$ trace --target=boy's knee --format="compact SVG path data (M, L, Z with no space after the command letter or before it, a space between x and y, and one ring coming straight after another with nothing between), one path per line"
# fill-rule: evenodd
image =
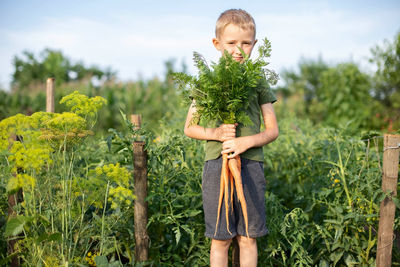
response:
M236 237L238 241L239 247L251 247L257 244L255 238L249 238L245 236L241 236L239 235Z
M218 249L229 249L229 247L231 243L232 239L224 240L222 240L212 239L212 246L213 246Z

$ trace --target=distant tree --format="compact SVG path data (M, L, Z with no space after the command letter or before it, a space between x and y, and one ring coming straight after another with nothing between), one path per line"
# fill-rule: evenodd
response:
M380 117L389 124L388 128L394 130L393 127L399 128L400 122L400 31L395 37L392 43L387 40L384 41L384 45L380 48L378 45L371 49L372 55L370 62L376 64L377 69L373 77L372 90L372 94L374 98L381 102L384 108L375 114Z
M400 108L400 31L394 39L394 43L391 43L387 40L384 41L383 47L379 47L378 45L371 49L373 55L369 62L375 63L377 67L377 70L374 77L374 81L372 90L375 98L383 103L388 107L393 107Z
M374 101L369 93L370 87L370 77L366 74L360 71L357 65L353 63L343 63L328 69L321 73L320 80L320 85L316 91L316 98L310 110L313 113L318 115L322 121L334 126L351 122L354 128L364 127L367 123L367 119L371 113L370 108Z
M366 119L370 113L369 108L373 99L369 93L370 89L370 77L366 74L361 72L356 64L352 63L344 63L330 66L320 58L317 60L302 60L299 64L299 71L285 71L282 75L285 85L277 89L287 98L293 98L298 99L297 102L290 102L290 105L296 105L295 111L297 116L305 116L309 118L315 123L325 123L333 126L344 125L351 120L353 128L364 127L366 123Z
M278 89L285 97L289 97L290 95L297 94L295 95L301 94L305 103L304 108L306 113L310 112L309 111L310 105L312 101L316 98L318 89L321 85L321 74L330 67L320 58L317 61L311 60L302 59L299 64L299 72L291 70L287 70L283 72L281 76L286 85Z
M87 67L81 62L73 63L59 50L45 49L40 54L38 59L33 53L28 51L24 51L21 56L15 56L13 60L14 72L12 82L12 88L15 90L23 90L29 87L30 85L45 82L47 78L51 77L55 78L56 82L58 85L64 82L76 81L81 80L84 78L89 78L94 77L99 80L108 80L115 76L115 73L109 69L105 70L102 70L95 66Z

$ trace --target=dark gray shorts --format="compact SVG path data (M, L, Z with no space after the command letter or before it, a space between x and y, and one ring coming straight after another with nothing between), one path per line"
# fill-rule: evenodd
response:
M217 214L220 186L220 179L222 164L222 156L217 159L206 161L203 169L202 188L203 206L205 217L205 223L206 227L205 236L210 238L222 240L230 239L237 235L246 236L245 224L241 207L236 194L236 190L234 190L233 201L233 213L229 208L229 229L232 234L229 234L226 224L225 208L224 199L221 207L219 223L216 235L214 235L217 218ZM247 206L248 216L248 230L250 238L256 238L266 235L268 231L265 224L266 220L265 209L265 198L266 182L263 169L263 163L243 158L241 158L241 171L244 193Z

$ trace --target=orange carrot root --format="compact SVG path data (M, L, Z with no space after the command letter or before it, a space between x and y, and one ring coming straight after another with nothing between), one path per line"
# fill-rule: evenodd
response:
M227 227L227 231L231 234L229 227L229 216L228 218L229 212L229 172L227 155L225 153L226 157L226 160L224 164L223 162L223 166L224 166L222 171L223 173L223 179L225 180L224 185L225 183L224 193L225 209L226 221Z
M245 222L246 227L246 231L247 237L249 237L248 230L248 218L247 207L244 195L243 186L241 175L241 169L239 168L241 165L240 158L241 157L237 156L236 157L231 159L228 161L229 169L233 176L235 181L235 185L238 198L241 205Z
M229 211L229 204L228 200L229 194L229 171L227 154L223 154L222 159L223 159L222 164L220 183L220 191L218 207L217 214L217 219L214 236L215 236L217 232L221 209L222 203L223 198L224 198L225 204L225 210L227 226L227 229L230 234L232 234L229 229L229 217L228 219Z
M221 170L220 187L220 191L218 205L217 216L217 220L215 230L214 236L216 235L217 231L218 224L219 222L220 214L222 203L223 196L224 192L224 190L225 184L224 186L225 181L222 177L223 173Z
M233 215L233 201L234 185L234 180L233 176L231 172L229 172L230 190L231 188L230 196L230 200L231 212Z

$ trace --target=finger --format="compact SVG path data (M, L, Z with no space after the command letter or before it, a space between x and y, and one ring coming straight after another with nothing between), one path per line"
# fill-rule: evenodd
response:
M235 128L225 128L222 130L226 133L232 133L236 131Z
M222 143L222 147L223 149L227 149L231 147L232 147L233 142L230 140L228 140Z
M226 134L234 134L235 133L235 129L225 129L222 131Z
M235 124L224 124L224 128L227 129L234 129L236 127Z
M224 146L226 147L222 147L222 150L230 152L233 152L235 150L233 148L229 146Z
M231 139L235 137L235 134L233 133L228 133L223 136L226 138L227 138Z
M236 137L229 135L225 135L221 138L222 142L225 142L233 139Z

